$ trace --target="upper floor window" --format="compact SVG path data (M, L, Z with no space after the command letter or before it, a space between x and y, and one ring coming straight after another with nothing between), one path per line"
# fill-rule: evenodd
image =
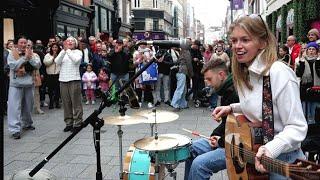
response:
M134 7L140 7L140 0L134 0Z
M158 8L158 0L153 0L153 8Z

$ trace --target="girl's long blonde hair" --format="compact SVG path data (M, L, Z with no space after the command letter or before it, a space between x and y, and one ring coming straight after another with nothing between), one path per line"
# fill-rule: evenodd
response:
M258 40L259 43L265 43L265 47L264 51L261 55L262 61L266 64L266 68L262 71L264 75L270 68L273 63L277 60L276 39L265 23L260 16L253 17L249 16L245 16L239 18L233 22L229 28L229 34L231 34L235 28L235 27L239 27L245 31L254 39ZM239 63L236 58L235 53L233 51L232 60L232 67L233 79L236 86L241 92L244 86L252 91L252 86L250 83L248 67L245 63ZM257 51L260 52L262 51Z

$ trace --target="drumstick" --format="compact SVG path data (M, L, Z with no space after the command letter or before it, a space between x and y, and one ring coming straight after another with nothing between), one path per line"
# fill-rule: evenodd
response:
M193 135L205 138L210 140L210 137L203 135L198 132L189 130L184 128L181 129L192 134Z

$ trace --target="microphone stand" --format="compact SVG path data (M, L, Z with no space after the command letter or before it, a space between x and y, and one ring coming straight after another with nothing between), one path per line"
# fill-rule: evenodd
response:
M56 154L57 153L76 135L85 127L89 124L93 125L94 131L94 142L97 158L96 156L97 161L97 165L96 180L102 180L101 164L100 151L100 130L103 125L104 125L104 121L97 116L102 112L102 111L105 107L109 107L113 104L116 103L110 100L110 90L106 93L101 93L102 95L102 101L98 109L94 110L94 112L85 119L80 127L74 129L71 135L68 137L41 162L33 169L30 171L29 176L32 177ZM116 95L120 95L120 93L124 91L132 82L156 60L155 58L152 58L149 62L142 67L134 76L130 78L128 82L124 83L124 84L116 93Z

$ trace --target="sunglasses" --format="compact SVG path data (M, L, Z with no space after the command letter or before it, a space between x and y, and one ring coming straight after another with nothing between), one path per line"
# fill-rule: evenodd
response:
M260 14L252 14L248 15L241 15L240 18L244 17L248 17L252 19L258 19L263 23L266 35L268 35L268 30L267 26L265 22Z

